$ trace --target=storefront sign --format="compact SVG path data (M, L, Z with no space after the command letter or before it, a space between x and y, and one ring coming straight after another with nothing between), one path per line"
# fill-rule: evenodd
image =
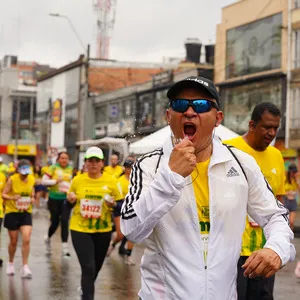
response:
M18 145L17 148L17 155L30 156L35 156L37 153L37 149L36 145ZM7 154L14 155L15 153L15 145L11 144L8 144L7 147Z

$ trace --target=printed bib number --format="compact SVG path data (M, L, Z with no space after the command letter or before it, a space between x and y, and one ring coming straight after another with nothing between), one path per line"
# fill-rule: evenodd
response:
M18 210L28 210L30 206L31 202L31 201L30 197L21 197L20 199L16 201L16 206Z
M96 200L85 199L81 199L80 202L80 208L81 216L84 218L90 218L97 219L101 217L102 207L102 201Z

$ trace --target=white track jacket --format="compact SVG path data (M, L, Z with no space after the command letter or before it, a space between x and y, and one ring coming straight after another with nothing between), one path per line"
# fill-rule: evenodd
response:
M291 242L293 234L288 225L288 211L277 201L254 159L242 151L235 149L233 151L244 170L245 174L237 161L219 139L215 138L213 142L213 152L208 170L209 182L210 228L208 247L207 268L204 264L203 248L193 187L190 177L184 178L180 175L171 171L168 165L169 157L173 147L170 138L164 143L162 156L160 150L156 150L141 157L134 166L131 175L129 192L123 204L121 219L121 230L128 239L134 242L144 242L146 248L141 263L141 288L139 295L142 300L186 300L232 300L237 299L236 285L237 263L240 254L242 234L244 230L247 212L263 229L267 240L265 247L272 249L280 256L283 265L295 258L295 249ZM239 173L232 177L228 172L232 167Z

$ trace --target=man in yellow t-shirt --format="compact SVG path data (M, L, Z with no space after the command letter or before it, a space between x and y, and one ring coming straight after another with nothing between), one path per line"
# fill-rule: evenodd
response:
M112 154L111 157L110 161L110 165L105 167L104 170L106 172L112 176L118 179L121 176L123 172L123 168L118 164L119 162L119 158L117 154Z
M253 110L249 124L249 130L242 136L230 140L224 141L224 143L239 149L253 156L259 166L267 181L266 183L272 190L277 199L282 202L282 197L285 193L284 183L285 177L284 162L280 151L269 145L276 136L280 124L281 116L280 110L273 103L260 103ZM238 276L237 281L238 299L265 299L263 300L273 299L273 291L275 276L267 279L261 278L257 278L253 279L244 277L242 267L249 256L255 251L263 248L266 241L262 228L259 227L257 223L248 216L246 221L246 225L242 241L242 247L241 254L238 265Z

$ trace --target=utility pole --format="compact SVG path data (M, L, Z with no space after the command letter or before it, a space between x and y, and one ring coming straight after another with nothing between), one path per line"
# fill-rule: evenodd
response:
M14 156L14 162L16 162L18 158L18 149L19 131L20 113L20 101L19 97L16 98L17 108L16 114L15 127L15 139Z
M87 108L87 104L89 96L89 77L88 79L89 74L88 70L89 70L90 49L90 45L87 45L86 59L85 57L84 62L84 63L81 67L80 77L81 76L79 91L78 108L78 132L77 139L78 141L83 140L84 140L86 136L85 131L85 113Z
M287 38L287 83L286 104L286 112L285 133L285 148L289 148L290 136L290 129L291 107L291 66L291 58L292 32L292 28L291 24L292 14L292 0L288 0L288 11Z

